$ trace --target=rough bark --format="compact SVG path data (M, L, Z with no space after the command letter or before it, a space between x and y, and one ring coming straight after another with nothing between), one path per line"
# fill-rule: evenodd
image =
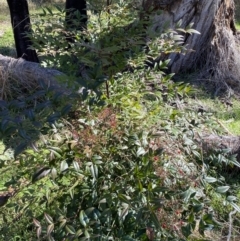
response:
M197 30L202 34L200 35L194 34L185 36L184 44L189 50L193 50L184 55L180 54L172 54L168 57L171 57L170 70L176 73L194 71L198 70L198 79L208 80L214 89L216 94L223 90L229 90L229 94L233 90L240 91L240 59L239 42L237 36L238 35L234 24L234 0L180 0L145 0L145 5L150 1L154 8L152 8L164 11L160 15L154 14L154 29L163 29L167 23L170 28L174 28L176 24L179 20L182 20L182 28L184 28L191 23L195 23L192 28Z
M47 86L52 87L56 90L63 92L66 94L71 94L71 91L59 83L58 80L60 78L66 78L68 77L61 72L53 69L49 69L41 67L38 63L27 61L21 58L16 59L9 57L4 56L0 54L0 68L1 76L4 71L5 77L9 78L15 81L20 85L31 91L35 89L39 86L39 81L43 81ZM2 79L4 78L0 78L0 82L6 81ZM3 89L5 88L0 88Z
M29 14L28 8L28 4L26 0L7 0L10 12L11 18L12 27L13 29L16 48L17 53L17 57L20 58L20 57L26 60L34 62L39 62L37 55L35 50L29 49L29 48L32 44L31 40L30 39L26 34L32 33L31 32L31 28Z

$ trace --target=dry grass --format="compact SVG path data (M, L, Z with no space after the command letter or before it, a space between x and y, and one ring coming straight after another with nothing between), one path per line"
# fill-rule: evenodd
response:
M34 91L38 90L42 82L46 86L54 88L56 91L63 92L66 94L72 93L62 85L58 83L57 78L65 75L60 72L52 69L46 69L41 67L36 63L25 61L22 59L16 59L4 56L0 56L0 62L1 67L0 72L0 85L1 93L0 98L7 100L17 98L23 98L29 96L30 93L34 93Z
M0 20L7 15L9 15L9 11L8 7L7 2L6 0L0 0L0 7L1 5L0 10Z
M2 67L0 67L0 100L6 99L7 92L8 94L9 92L9 86L7 82L8 82L8 78L6 70Z
M7 70L2 66L0 66L0 100L10 100L23 97L28 96L29 92L33 91L34 88L37 88L37 84L32 82L28 80L24 81L20 81L13 78L11 76ZM20 82L24 82L25 83L24 85Z

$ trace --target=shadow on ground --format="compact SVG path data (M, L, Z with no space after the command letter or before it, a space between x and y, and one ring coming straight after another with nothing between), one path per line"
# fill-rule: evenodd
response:
M17 54L16 56L16 51L14 46L10 47L12 46L1 46L0 49L0 54L7 56L13 57L16 58Z

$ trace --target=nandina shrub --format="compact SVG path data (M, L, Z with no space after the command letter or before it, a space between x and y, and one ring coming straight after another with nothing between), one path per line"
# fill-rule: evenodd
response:
M149 130L153 130L160 118L165 119L167 112L161 113L161 106L163 102L160 92L155 94L153 99L146 98L150 92L138 75L150 77L151 73L139 72L133 74L125 73L114 83L110 87L111 99L105 99L106 105L102 106L95 105L89 105L89 99L99 96L93 93L84 101L77 103L77 107L70 113L69 118L61 122L56 121L48 135L42 137L42 141L37 144L37 151L28 148L18 159L16 174L10 177L6 185L17 191L4 208L5 220L1 229L2 236L8 241L18 236L26 239L59 240L110 240L146 240L150 239L161 240L180 240L191 233L195 227L197 217L203 215L201 230L208 228L212 218L208 214L201 196L196 195L200 188L191 184L184 171L180 172L180 166L176 173L173 164L165 159L172 157L166 153L162 152L161 142L157 140ZM179 127L178 134L183 133L185 126L182 122ZM17 229L14 220L18 220ZM173 120L177 122L176 114ZM169 87L176 85L172 82Z
M77 81L71 84L72 87L82 87L75 100L76 104L67 119L58 119L54 114L50 116L51 128L40 135L40 141L32 142L34 149L29 148L15 159L2 165L6 177L2 186L13 191L8 203L3 207L0 233L3 240L33 240L37 238L41 240L185 240L198 225L196 220L200 219L199 230L202 235L205 230L216 227L205 193L204 183L216 181L212 178L197 176L199 169L198 162L204 159L193 138L192 132L202 130L207 118L194 113L184 112L175 107L190 91L189 86L171 81L172 75L167 75L163 70L167 68L168 61L155 63L155 58L162 52L180 52L182 35L174 31L152 36L151 29L146 28L146 22L138 22L136 13L123 3L120 5L109 6L111 17L106 9L98 16L93 14L89 19L88 30L74 33L76 40L69 49L64 37L63 11L56 15L50 10L51 20L46 18L46 12L41 20L42 25L35 29L35 46L45 59L42 64L74 73ZM146 65L148 60L153 67L149 70ZM11 165L15 168L9 171L6 165ZM149 34L150 38L147 42L144 34ZM39 40L43 42L44 46L37 46ZM80 61L73 65L72 60ZM224 192L226 188L221 187L220 191ZM65 108L59 112L65 112Z

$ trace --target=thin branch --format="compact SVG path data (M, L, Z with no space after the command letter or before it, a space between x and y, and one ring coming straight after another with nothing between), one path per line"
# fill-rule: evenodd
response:
M235 209L233 212L232 210L229 214L229 230L227 238L227 241L230 241L231 239L232 228L232 224L233 220L232 219L232 215L236 214L237 211Z

